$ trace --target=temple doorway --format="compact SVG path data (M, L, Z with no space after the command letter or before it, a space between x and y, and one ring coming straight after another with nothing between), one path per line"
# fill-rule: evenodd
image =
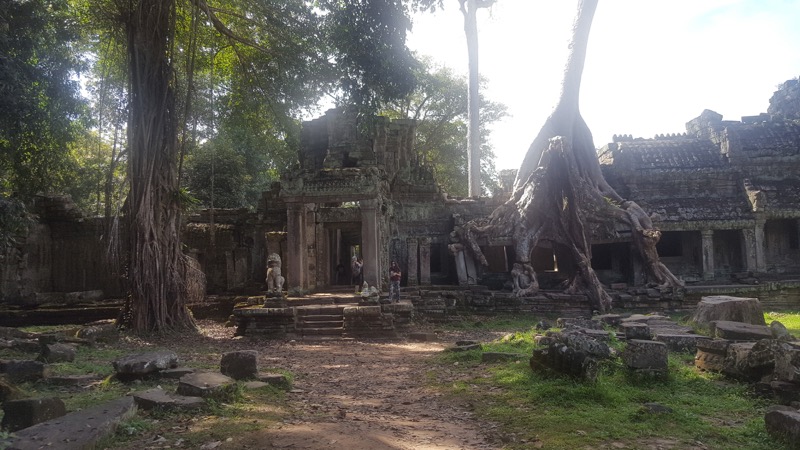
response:
M329 285L340 286L351 285L353 276L351 268L351 260L353 256L360 258L362 257L361 228L361 223L346 223L348 224L337 223L328 229L330 246L329 253L330 257L329 264Z

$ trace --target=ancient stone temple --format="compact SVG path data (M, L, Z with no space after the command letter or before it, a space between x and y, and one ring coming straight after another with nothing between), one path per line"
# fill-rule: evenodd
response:
M265 192L257 210L213 210L189 217L182 237L188 252L197 258L208 279L208 295L263 293L270 258L281 261L280 271L290 295L354 285L351 260L361 258L363 282L387 292L389 262L396 259L403 271L402 287L418 287L415 296L431 290L430 308L467 307L477 311L557 310L573 298L557 290L570 266L568 255L544 241L530 257L543 288L555 290L527 303L513 297L511 273L516 258L509 238L480 243L489 267L477 265L451 237L453 230L471 219L486 216L510 194L504 191L492 198L454 199L443 193L415 149L415 122L378 117L364 124L336 109L303 125L297 166ZM800 123L763 115L724 122L719 114L707 110L687 124L686 134L645 139L619 135L599 152L605 177L619 193L656 216L655 224L664 232L657 249L663 262L690 287L701 285L738 285L738 289L780 289L785 308L797 305L800 285L757 283L764 280L797 278L800 269ZM41 219L28 236L0 255L0 302L16 305L31 305L124 295L118 275L100 267L107 247L97 236L107 235L102 218L84 218L54 198L42 198L35 209ZM649 289L631 289L643 281L631 252L629 230L617 229L595 237L592 264L602 281L616 294L614 307L675 307L674 299ZM501 184L510 188L515 173L501 173Z
M782 276L800 272L799 226L800 212L800 122L772 119L766 114L745 118L741 121L723 121L720 114L707 110L698 117L688 122L685 134L644 139L621 136L602 148L600 156L606 178L623 197L633 200L659 219L657 226L664 232L657 248L661 259L673 272L688 282L707 280L728 280L735 274L745 272ZM625 239L622 235L618 241L597 242L593 251L593 266L602 273L606 281L626 281L636 284L638 270L630 266Z

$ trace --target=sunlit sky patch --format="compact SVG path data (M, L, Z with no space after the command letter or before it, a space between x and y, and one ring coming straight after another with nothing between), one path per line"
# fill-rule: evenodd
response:
M652 137L657 134L684 132L686 122L709 108L732 120L766 111L770 97L779 84L800 74L800 2L791 0L601 0L593 23L581 94L581 112L594 135L597 148L609 142L613 134L631 134L637 137ZM493 128L491 139L495 149L498 169L517 168L529 145L557 100L573 17L577 8L577 0L497 0L495 6L479 14L480 72L488 81L485 95L508 106L511 116ZM467 57L462 17L456 0L445 0L445 11L416 16L409 46L466 75Z

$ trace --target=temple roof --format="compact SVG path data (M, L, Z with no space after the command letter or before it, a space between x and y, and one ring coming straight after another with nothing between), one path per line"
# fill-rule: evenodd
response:
M792 177L794 178L776 179L752 179L746 180L745 184L748 194L758 192L763 193L761 200L762 204L757 205L758 208L762 208L768 211L793 211L800 214L800 178Z
M711 140L680 137L669 139L640 139L616 142L600 155L601 164L612 164L621 168L635 170L675 170L709 168L723 168L727 163L726 157L720 153L719 148Z
M735 144L737 149L751 158L766 157L777 157L796 156L800 155L800 123L794 122L784 122L766 122L751 124L737 124L733 126L729 126L727 130Z

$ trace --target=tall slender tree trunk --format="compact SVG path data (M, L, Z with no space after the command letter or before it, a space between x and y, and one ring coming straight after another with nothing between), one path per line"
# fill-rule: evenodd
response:
M481 195L480 161L481 157L480 148L481 139L480 132L480 109L479 86L479 53L477 23L478 0L461 0L461 10L464 17L464 28L466 37L468 53L468 141L467 145L468 163L468 193L470 197Z
M187 290L185 276L188 270L188 261L181 251L179 190L177 172L177 151L175 113L174 81L170 60L174 36L175 0L132 0L127 3L125 22L128 41L130 114L128 127L130 192L127 201L127 217L129 221L129 262L128 271L130 294L128 318L133 329L139 332L161 332L169 330L194 328L194 322L186 307Z

